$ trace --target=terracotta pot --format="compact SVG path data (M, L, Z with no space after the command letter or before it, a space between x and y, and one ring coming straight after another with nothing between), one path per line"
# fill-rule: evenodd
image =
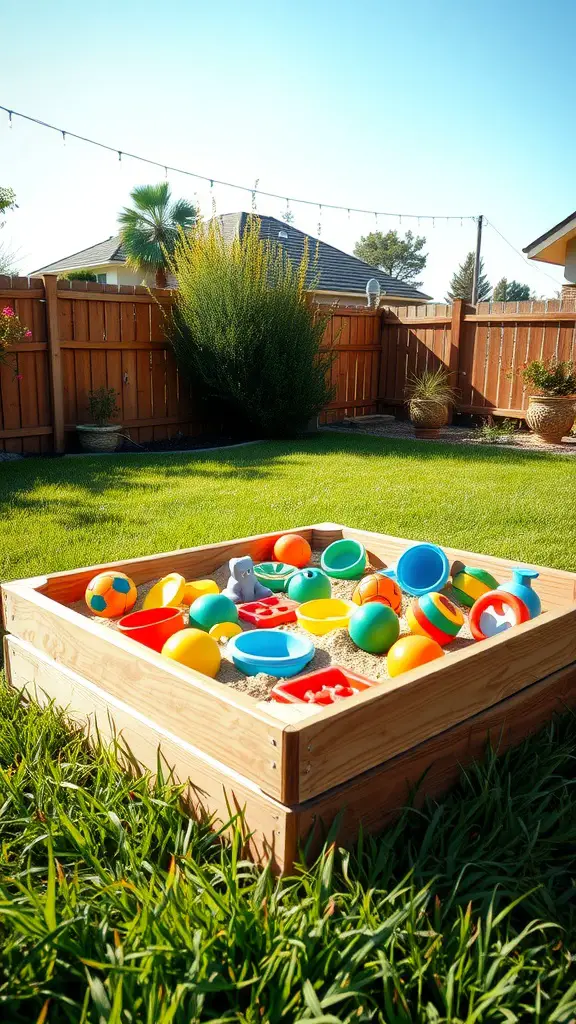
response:
M427 399L412 399L409 404L410 417L417 437L437 437L440 433L440 428L447 424L449 417L449 406L443 403Z
M563 437L570 433L576 417L576 396L551 396L529 395L529 407L526 414L527 423L536 436L549 443L560 443Z
M119 425L108 425L104 426L88 425L77 425L77 429L81 446L83 450L91 452L114 452L118 447L120 439L120 432L123 428Z

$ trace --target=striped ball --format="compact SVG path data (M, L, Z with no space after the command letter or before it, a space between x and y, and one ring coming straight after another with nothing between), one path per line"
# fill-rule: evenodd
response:
M452 580L452 585L455 597L463 604L470 607L485 593L498 587L498 581L487 571L476 567L464 566L464 569L455 575Z
M445 645L453 641L464 624L464 615L458 607L441 593L432 592L413 600L406 611L406 619L411 632L428 637L441 645Z

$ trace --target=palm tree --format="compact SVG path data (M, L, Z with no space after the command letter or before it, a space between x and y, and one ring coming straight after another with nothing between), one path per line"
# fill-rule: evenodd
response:
M192 227L197 218L197 208L183 198L172 202L170 188L168 182L163 182L156 185L146 185L136 186L130 194L134 208L125 207L119 215L120 232L126 255L126 263L136 270L155 273L157 287L166 287L167 256L172 254L180 229L186 231Z

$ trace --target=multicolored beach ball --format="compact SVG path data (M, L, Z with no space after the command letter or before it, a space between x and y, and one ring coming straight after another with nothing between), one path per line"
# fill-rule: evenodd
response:
M453 576L452 585L455 595L460 602L468 607L472 606L483 594L497 588L498 582L493 576L484 569L468 566L464 566L463 570Z
M91 580L85 591L85 601L90 611L95 615L106 618L111 618L123 615L131 610L137 600L137 590L133 581L126 575L120 572L109 571L100 573Z
M462 612L455 604L442 594L434 591L413 600L406 611L406 620L412 633L429 637L441 645L445 645L453 641L464 624L464 616Z
M402 595L398 584L392 579L380 573L373 573L363 578L353 592L352 599L355 604L360 605L366 604L374 601L378 601L390 607L396 614L400 614L402 603Z

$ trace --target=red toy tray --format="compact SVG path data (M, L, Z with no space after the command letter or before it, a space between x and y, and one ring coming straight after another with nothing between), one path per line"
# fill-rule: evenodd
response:
M298 602L274 595L261 600L238 605L238 614L241 619L261 628L271 628L297 620L295 610L298 605Z
M327 667L291 680L278 683L271 692L270 697L276 701L284 703L314 703L320 705L329 705L335 702L363 691L376 684L376 682L340 666L332 665ZM309 695L314 695L312 700Z

